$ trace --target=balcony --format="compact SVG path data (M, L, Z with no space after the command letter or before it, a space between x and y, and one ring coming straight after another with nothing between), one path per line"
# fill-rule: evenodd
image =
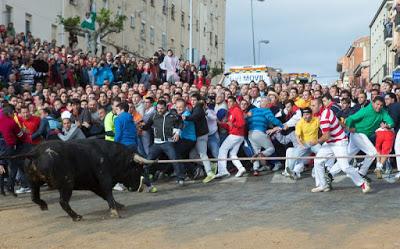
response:
M390 80L392 79L392 75L389 73L389 69L387 64L384 64L382 67L383 73L384 71L384 76L383 80Z
M392 8L394 0L387 0L385 6L387 10L390 10Z
M391 45L393 41L393 23L389 21L388 22L384 24L384 37L385 43L387 46L391 46Z

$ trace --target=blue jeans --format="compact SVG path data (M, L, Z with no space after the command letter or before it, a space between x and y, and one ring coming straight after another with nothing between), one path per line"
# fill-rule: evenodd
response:
M15 159L13 160L9 160L9 178L8 187L12 192L14 189L17 175L18 171L20 172L21 180L21 187L29 187L29 183L25 174L24 169L24 160L19 159ZM26 144L21 144L16 146L16 148L7 146L5 155L12 156L10 155L15 155L25 153L30 150L31 146L32 145Z
M218 131L213 134L208 136L208 148L210 151L213 157L216 158L218 157L219 149L220 145L220 141Z
M164 142L166 143L158 144L153 144L150 148L149 153L147 157L147 159L152 160L154 160L158 158L161 154L162 153L166 154L169 160L176 160L177 158L174 143L170 142ZM184 180L185 177L183 173L182 166L180 163L172 163L177 180ZM151 182L149 178L150 167L152 167L149 165L144 167L144 182L147 186L151 186Z

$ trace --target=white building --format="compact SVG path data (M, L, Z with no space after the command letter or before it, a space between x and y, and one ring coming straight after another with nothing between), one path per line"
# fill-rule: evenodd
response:
M56 17L62 13L64 0L27 0L23 1L19 0L0 0L0 23L6 25L11 22L14 24L15 30L17 32L25 32L31 31L34 36L50 41L52 39L62 40L62 34L61 29Z
M383 0L370 25L371 49L371 55L370 78L371 82L375 83L379 83L386 79L391 79L392 77L394 54L391 50L391 46L392 38L384 35L384 23L390 19L390 12L393 4L393 0Z

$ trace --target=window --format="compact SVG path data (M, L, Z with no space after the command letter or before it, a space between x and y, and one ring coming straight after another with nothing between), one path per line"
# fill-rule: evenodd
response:
M152 25L150 28L150 44L154 44L155 42L155 33L154 28Z
M108 9L109 7L109 5L108 0L103 0L103 8Z
M77 6L78 4L78 0L69 0L69 3L72 5Z
M12 9L13 9L12 7L7 5L6 8L5 13L5 17L6 25L9 25L7 24L12 22Z
M215 35L215 39L214 37L215 41L215 47L218 48L218 35Z
M196 32L199 32L200 24L198 18L196 21Z
M154 7L155 7L155 5L154 0L151 0L150 3L151 6Z
M146 40L146 22L144 21L142 21L141 24L140 36L142 40Z
M173 4L171 4L171 19L174 20L175 20L175 5Z
M31 31L32 15L28 13L26 13L25 16L25 33L31 32Z
M213 44L213 39L212 41L213 36L211 31L210 34L209 38L211 40L209 42L212 47Z
M181 26L184 27L185 25L185 15L183 11L181 11Z
M167 5L167 0L163 0L162 12L165 16L167 13L168 8Z
M130 27L133 29L135 29L135 17L136 16L132 15L130 17Z
M161 47L164 49L167 49L167 39L166 34L164 31L162 34L162 43Z

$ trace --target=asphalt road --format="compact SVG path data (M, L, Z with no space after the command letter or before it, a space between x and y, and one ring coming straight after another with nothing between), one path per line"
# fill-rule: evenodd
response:
M184 187L178 187L172 182L158 184L159 192L155 194L145 193L115 192L116 200L126 205L121 219L110 218L106 202L89 192L74 192L71 203L72 208L85 219L80 222L73 222L59 206L57 192L44 192L42 198L48 202L50 210L44 212L31 202L29 195L22 195L16 199L10 196L0 198L0 248L168 248L400 248L400 223L398 218L400 203L400 183L390 184L383 180L377 180L372 176L373 193L363 195L360 189L352 185L351 180L341 175L334 181L334 191L327 193L311 193L310 190L314 185L313 179L308 176L295 182L277 174L268 173L260 177L231 178L221 181L216 181L205 185L199 182L190 183Z

